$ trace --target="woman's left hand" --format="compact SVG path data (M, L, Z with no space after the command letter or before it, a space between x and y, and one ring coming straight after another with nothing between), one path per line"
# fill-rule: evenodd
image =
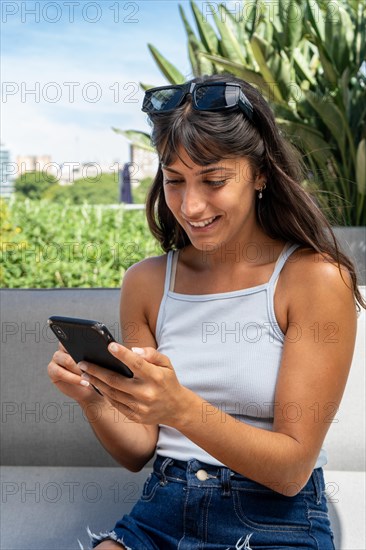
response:
M97 387L113 406L126 416L133 422L145 424L163 424L172 426L181 416L186 402L186 394L191 392L179 383L172 365L168 357L160 353L152 347L129 349L117 343L111 343L108 348L110 353L127 365L134 372L134 378L129 378L96 365L84 362L78 364L81 369L87 372L81 376Z

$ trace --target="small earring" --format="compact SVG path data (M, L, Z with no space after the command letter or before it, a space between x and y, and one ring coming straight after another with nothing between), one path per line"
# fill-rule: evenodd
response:
M266 183L264 183L262 187L259 190L258 198L261 200L263 196L262 190L263 192L266 188Z

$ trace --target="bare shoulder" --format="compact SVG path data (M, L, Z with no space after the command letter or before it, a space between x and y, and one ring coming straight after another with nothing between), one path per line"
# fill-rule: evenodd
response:
M151 296L153 291L157 291L161 287L163 288L166 270L167 254L146 258L129 267L124 276L122 284L128 286L130 291L137 290L140 297Z
M352 310L355 306L354 296L351 277L348 270L345 266L339 265L330 257L316 252L310 249L300 248L295 251L290 257L284 266L282 280L282 285L286 287L289 299L289 308L292 303L294 307L298 306L307 308L312 307L322 308L326 305L333 308L348 306Z
M163 255L147 258L140 261L128 268L123 277L121 295L121 319L132 319L141 326L145 325L145 332L149 329L151 336L155 338L156 321L159 307L163 295L167 255ZM147 345L153 345L153 342Z

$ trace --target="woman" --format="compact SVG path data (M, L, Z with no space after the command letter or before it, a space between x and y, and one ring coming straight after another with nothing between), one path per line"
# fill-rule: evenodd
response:
M139 471L157 451L154 469L145 483L141 497L130 514L123 517L111 532L92 536L93 546L99 549L237 549L334 548L327 512L322 466L328 461L322 443L341 400L351 363L356 329L356 301L363 305L352 262L339 251L327 221L301 186L300 158L282 138L271 111L259 92L245 82L226 74L194 79L182 86L167 86L146 91L143 107L153 125L152 139L161 161L146 204L150 228L166 254L144 260L131 267L124 276L121 295L121 323L124 346L111 343L110 352L129 366L135 375L130 380L91 364L76 365L61 346L49 365L49 376L60 390L77 401L87 414L92 402L104 412L92 424L95 433L114 458L131 471ZM96 394L91 385L97 386L103 395Z

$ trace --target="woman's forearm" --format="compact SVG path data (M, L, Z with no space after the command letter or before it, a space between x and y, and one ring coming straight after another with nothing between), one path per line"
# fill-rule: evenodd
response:
M118 411L107 399L102 398L96 402L79 402L85 416L88 420L95 434L103 446L115 460L123 466L131 471L139 471L154 454L157 439L158 427L153 425L138 424Z
M226 465L231 469L280 493L291 496L297 493L306 482L312 470L313 466L310 459L305 460L303 450L300 443L286 434L264 430L239 421L203 400L188 389L185 412L171 425L218 460Z

